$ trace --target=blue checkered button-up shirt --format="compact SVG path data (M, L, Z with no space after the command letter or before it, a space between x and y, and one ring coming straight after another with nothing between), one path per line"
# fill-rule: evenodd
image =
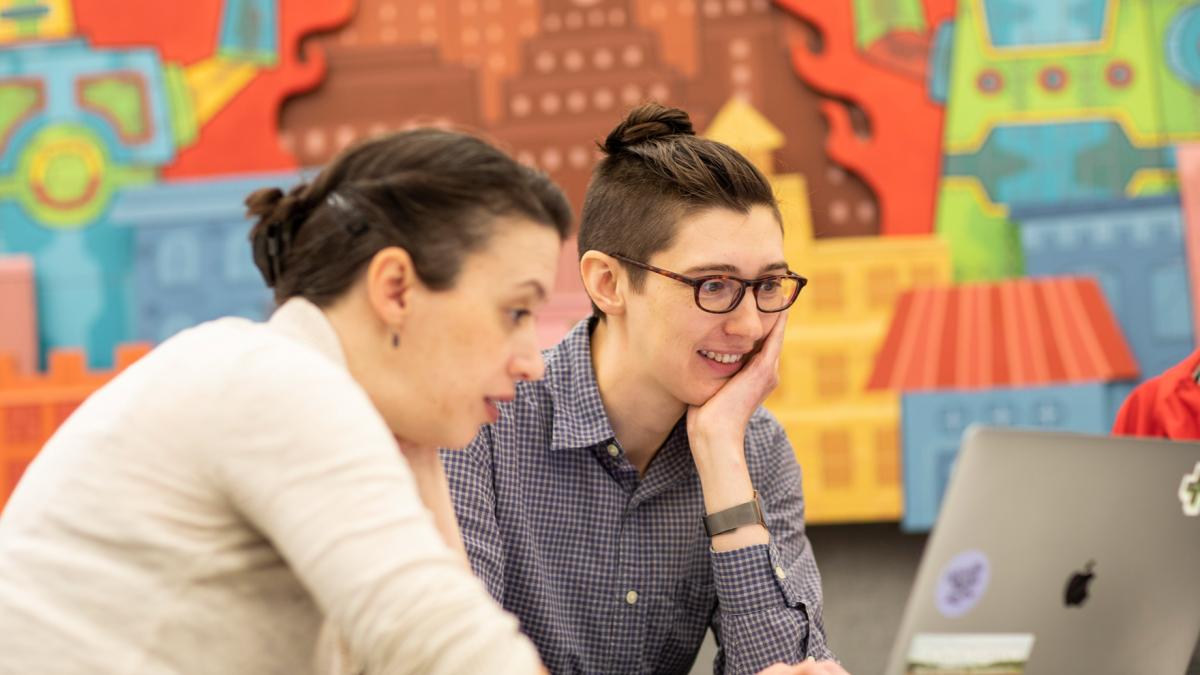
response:
M682 418L641 478L616 440L600 398L590 356L590 321L583 321L546 356L546 379L519 385L516 398L497 423L485 428L466 451L442 453L454 502L471 565L494 597L520 620L522 629L535 643L552 673L688 673L710 625L720 648L713 667L716 673L753 673L776 662L797 662L806 657L831 658L822 630L820 577L804 529L800 471L781 425L763 408L754 413L746 431L745 450L749 471L762 503L771 543L721 553L713 552L703 526L704 501Z

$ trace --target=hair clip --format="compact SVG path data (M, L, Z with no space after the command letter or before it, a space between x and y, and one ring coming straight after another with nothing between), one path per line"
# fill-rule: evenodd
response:
M368 228L369 224L364 220L358 218L356 213L349 201L335 190L331 192L326 198L326 202L329 207L347 213L349 217L339 219L348 233L354 236L362 235Z

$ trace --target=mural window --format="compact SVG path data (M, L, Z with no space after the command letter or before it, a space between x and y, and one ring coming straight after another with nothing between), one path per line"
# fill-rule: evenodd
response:
M160 240L155 262L158 281L164 286L172 286L194 284L199 281L200 257L200 244L194 232L181 230L166 232Z
M900 466L899 429L891 425L875 430L875 449L877 478L879 485L897 485L900 481Z
M820 433L818 442L822 460L824 483L827 488L845 488L851 485L853 477L853 461L851 443L849 432L842 430L827 430Z
M873 310L887 310L894 306L899 289L899 273L892 267L877 267L867 270L867 299L869 308Z
M956 437L965 427L969 421L966 410L961 405L951 404L942 408L939 417L939 421L943 432L953 435Z
M40 406L35 404L18 404L5 406L3 410L4 416L3 435L2 439L5 445L27 445L40 444L44 439L42 435L43 426L42 411Z
M1043 399L1034 403L1031 417L1033 425L1045 427L1060 427L1064 426L1067 420L1067 412L1065 407L1060 401L1049 399Z
M225 234L222 253L224 278L229 283L258 282L259 274L254 266L250 247L246 245L246 235L242 232L233 230Z
M999 426L1011 426L1018 423L1016 408L1006 403L999 403L988 407L986 419L992 424Z
M846 357L841 354L818 354L815 359L816 387L816 395L822 398L837 398L847 395L849 388L848 366Z
M1151 275L1150 301L1152 305L1151 318L1153 334L1161 340L1192 340L1192 320L1187 275L1182 262L1156 266Z
M844 295L844 286L845 282L844 275L838 272L822 272L814 275L812 281L807 290L812 298L812 305L815 311L834 313L840 311L843 307L845 302Z
M936 266L925 264L916 266L912 270L912 286L918 288L939 285L941 282Z

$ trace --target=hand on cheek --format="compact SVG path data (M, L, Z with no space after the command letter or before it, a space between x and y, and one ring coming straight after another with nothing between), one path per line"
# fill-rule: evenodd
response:
M703 405L689 407L687 414L688 433L690 438L723 441L730 440L736 437L739 443L750 417L757 408L777 386L779 362L787 318L785 312L777 321L764 340L758 352L749 357L749 361Z

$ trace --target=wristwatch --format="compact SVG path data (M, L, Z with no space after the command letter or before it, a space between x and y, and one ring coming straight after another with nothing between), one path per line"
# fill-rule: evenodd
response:
M734 530L745 525L758 524L766 526L758 500L758 493L754 491L752 500L748 502L704 516L704 524L707 535L711 537Z

